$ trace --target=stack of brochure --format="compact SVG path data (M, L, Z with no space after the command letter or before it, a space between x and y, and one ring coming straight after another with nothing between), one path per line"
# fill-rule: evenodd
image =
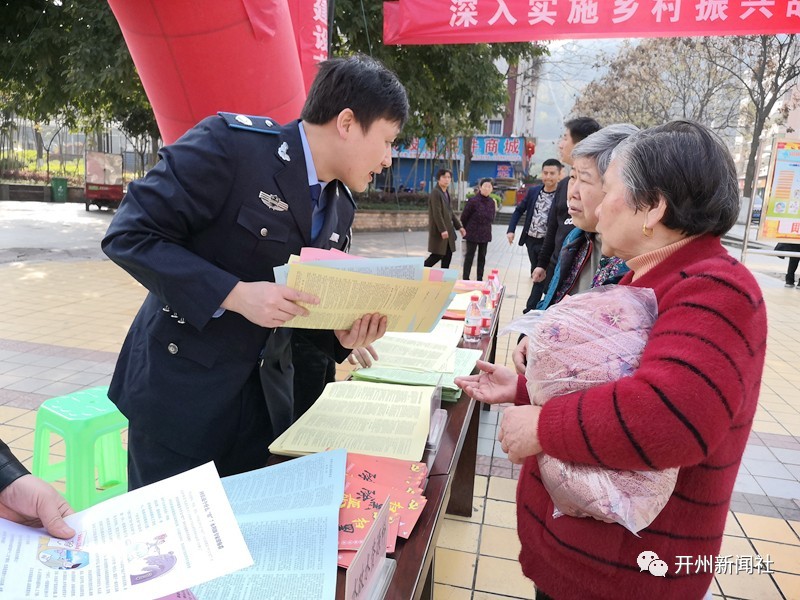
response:
M319 398L307 412L269 446L270 452L277 455L299 456L323 451L330 448L344 448L349 451L399 459L417 461L422 459L429 430L434 387L394 385L358 381L330 382Z
M395 552L397 536L407 540L427 501L423 494L427 470L426 464L420 462L391 459L348 452L345 480L344 497L339 511L338 566L348 567L366 538L373 521L384 504L389 501L389 534L387 538L386 553Z
M289 264L274 268L275 282L317 296L320 300L319 305L307 305L310 315L294 317L283 326L292 328L325 329L349 329L355 320L366 314L377 313L387 316L387 331L428 332L438 323L452 299L457 274L456 270L425 268L421 258L368 259L349 255L340 251L303 248L299 257L291 257Z
M423 386L441 386L441 400L455 402L460 396L461 390L453 383L456 376L469 376L482 352L478 349L455 348L461 336L463 326L460 322L442 320L430 334L411 333L413 334L395 333L387 334L373 344L379 358L374 366L353 371L351 377L356 380Z

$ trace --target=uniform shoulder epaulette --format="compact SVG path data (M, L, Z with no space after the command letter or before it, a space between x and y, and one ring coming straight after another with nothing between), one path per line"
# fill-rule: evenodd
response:
M224 119L229 127L239 129L269 134L278 134L280 126L278 122L268 117L247 115L236 113L218 112L219 116Z

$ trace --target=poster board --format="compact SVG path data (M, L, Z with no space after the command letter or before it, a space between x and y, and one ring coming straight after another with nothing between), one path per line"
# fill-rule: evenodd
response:
M800 241L800 140L777 138L773 144L760 223L757 237L761 241Z

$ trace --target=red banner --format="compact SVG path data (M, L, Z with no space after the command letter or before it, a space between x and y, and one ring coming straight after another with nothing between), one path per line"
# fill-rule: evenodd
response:
M512 42L563 39L777 34L800 32L800 0L500 0L400 0L384 2L384 43L389 45Z
M328 38L328 13L327 0L288 0L289 7L293 23L305 88L307 93L317 72L317 65L328 58L327 42Z

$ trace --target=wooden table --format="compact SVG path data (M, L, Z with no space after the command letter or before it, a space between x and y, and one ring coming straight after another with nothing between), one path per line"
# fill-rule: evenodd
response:
M411 535L408 540L398 539L395 552L392 556L398 564L385 598L389 600L432 599L435 549L445 513L468 517L472 515L477 449L480 405L474 399L463 393L456 403L444 402L443 407L448 411L448 420L437 452L431 464L427 451L423 458L430 466L425 492L427 502ZM482 350L481 358L494 361L496 347L499 307L499 302L489 336L484 336L476 347ZM345 570L339 569L337 581L337 600L344 600Z
M444 402L443 407L448 412L448 420L435 456L431 457L427 451L422 459L430 466L424 494L427 502L408 540L398 539L395 552L392 556L398 564L385 598L389 600L431 599L433 595L433 568L435 549L445 513L468 517L472 515L472 509L479 423L479 404L464 392L456 403ZM493 361L495 355L498 318L502 295L493 319L490 336L483 336L479 345L471 346L482 350L481 358ZM336 600L344 600L345 590L345 569L338 569ZM274 456L270 460L270 464L281 462L287 458Z

